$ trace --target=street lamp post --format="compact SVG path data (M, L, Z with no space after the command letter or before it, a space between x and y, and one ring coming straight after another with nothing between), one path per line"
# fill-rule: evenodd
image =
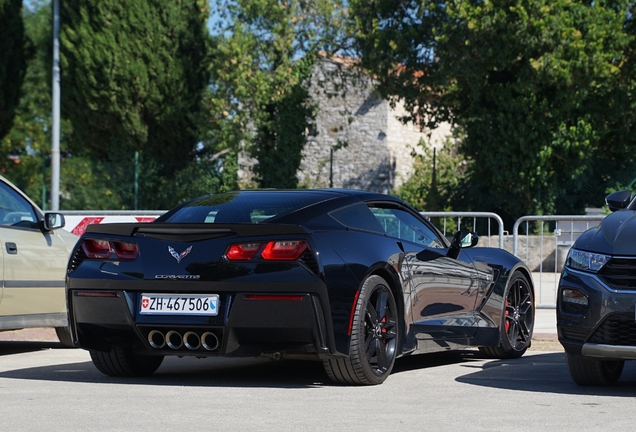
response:
M59 54L59 29L60 25L59 8L59 0L53 0L53 57L52 80L52 137L51 160L51 193L50 198L52 211L59 211L59 195L60 173L60 77Z

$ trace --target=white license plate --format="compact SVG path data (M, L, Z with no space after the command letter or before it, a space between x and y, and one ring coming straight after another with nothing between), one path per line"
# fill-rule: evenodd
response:
M140 314L179 315L197 315L214 316L218 315L219 301L219 295L215 294L176 294L172 295L162 294L141 294Z

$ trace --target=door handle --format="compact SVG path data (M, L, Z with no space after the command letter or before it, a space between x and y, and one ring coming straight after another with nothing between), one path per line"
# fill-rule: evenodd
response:
M8 254L16 254L18 253L17 246L14 242L7 242L5 243L6 249Z

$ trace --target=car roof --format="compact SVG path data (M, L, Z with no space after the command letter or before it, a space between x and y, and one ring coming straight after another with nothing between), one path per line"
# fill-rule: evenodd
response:
M280 205L278 216L295 213L295 214L305 208L323 208L319 211L325 212L327 208L332 208L354 202L391 202L401 206L403 202L397 198L387 195L364 191L345 189L253 189L251 190L240 190L202 196L182 204L166 213L156 220L156 222L176 221L175 217L182 222L188 222L192 219L201 219L206 212L205 207L228 206L225 211L219 210L215 215L215 222L217 217L221 220L229 219L231 214L232 222L246 221L252 218L252 211L261 206L260 211L269 211ZM272 214L272 220L276 219L275 210ZM225 202L224 197L234 197Z
M354 189L346 189L331 188L327 189L256 189L235 191L239 194L247 194L276 193L287 192L296 194L319 195L324 195L325 199L334 198L345 196L355 196L364 201L380 201L384 200L400 202L401 200L390 195Z

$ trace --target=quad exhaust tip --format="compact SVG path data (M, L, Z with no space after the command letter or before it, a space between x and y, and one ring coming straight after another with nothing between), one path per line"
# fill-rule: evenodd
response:
M218 338L214 333L210 332L205 332L201 337L201 341L202 345L205 350L212 351L218 348L219 346L219 342Z
M216 334L212 332L205 332L200 336L194 331L186 331L183 335L175 330L170 330L165 334L159 330L151 330L148 334L147 340L151 347L155 349L161 349L167 346L172 349L176 350L180 349L184 346L188 349L194 351L202 348L207 351L213 351L219 348L219 340Z
M164 347L165 345L165 337L163 333L157 330L152 330L148 335L148 341L151 347L156 349L160 349Z
M199 336L199 335L192 331L189 331L184 334L183 338L184 344L188 349L193 350L197 350L201 346L201 342Z
M171 348L176 350L181 348L183 345L183 339L180 333L176 332L178 331L170 330L166 335L166 344Z

